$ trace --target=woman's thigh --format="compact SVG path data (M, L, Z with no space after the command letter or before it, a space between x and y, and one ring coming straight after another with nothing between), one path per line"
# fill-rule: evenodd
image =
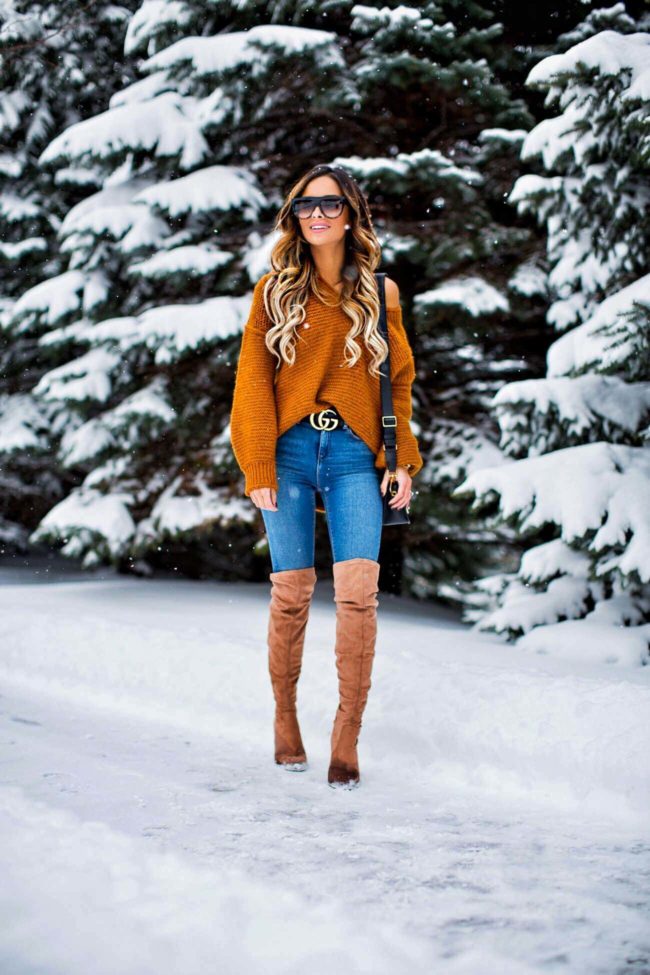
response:
M273 572L314 566L315 548L315 464L318 447L318 432L295 424L276 441L276 470L278 483L277 498L277 511L261 509L268 540Z
M322 468L322 494L326 511L333 561L337 562L360 557L378 560L382 532L383 508L380 484L383 474L374 464L374 454L364 441L345 427L330 434L331 439L327 457Z

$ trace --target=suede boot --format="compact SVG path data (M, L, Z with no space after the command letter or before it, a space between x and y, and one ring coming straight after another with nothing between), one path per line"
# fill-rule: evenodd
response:
M328 782L331 786L351 788L360 783L357 743L371 682L371 673L374 659L377 625L379 562L363 557L333 563L333 568L336 609L336 644L335 649L339 688L339 701L331 736L331 758L328 774Z
M301 669L305 633L311 600L316 582L315 567L270 572L270 578L272 585L268 629L268 664L275 702L274 735L275 762L292 771L301 771L306 768L307 760L298 723L296 707L297 684Z

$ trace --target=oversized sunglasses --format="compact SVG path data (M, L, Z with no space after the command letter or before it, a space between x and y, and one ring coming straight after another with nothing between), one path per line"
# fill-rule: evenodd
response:
M292 211L295 216L302 220L312 217L318 204L324 217L329 218L334 218L340 215L347 200L342 196L328 195L330 196L314 196L296 197L292 202Z

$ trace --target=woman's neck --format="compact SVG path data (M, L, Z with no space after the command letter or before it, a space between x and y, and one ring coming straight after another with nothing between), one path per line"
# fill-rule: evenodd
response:
M335 282L331 282L326 278L318 271L316 271L319 281L338 294L340 293L341 288L343 284L343 280L338 280Z
M343 283L342 274L345 262L345 252L343 244L340 242L334 245L312 248L312 258L317 275L321 282L333 290L338 292Z

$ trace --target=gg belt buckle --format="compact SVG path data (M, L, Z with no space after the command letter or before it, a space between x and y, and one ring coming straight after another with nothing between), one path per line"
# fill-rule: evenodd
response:
M339 420L332 409L326 409L319 412L314 412L309 415L310 424L316 429L321 430L331 430L336 429L339 423Z

